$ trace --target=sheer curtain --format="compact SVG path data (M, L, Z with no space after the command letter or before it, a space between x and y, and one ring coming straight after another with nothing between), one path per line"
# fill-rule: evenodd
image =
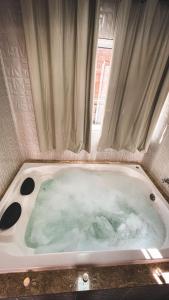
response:
M148 1L121 0L118 11L116 24L115 43L108 92L101 138L99 144L99 151L106 148L121 149L125 149L133 152L137 150L147 150L150 142L151 136L163 105L169 88L169 2L161 0Z
M39 142L41 151L45 151L53 149L60 151L68 149L74 152L78 152L83 149L90 152L90 143L92 114L93 92L93 83L97 37L97 32L99 13L99 0L21 0L21 4L28 59L31 81L36 121Z

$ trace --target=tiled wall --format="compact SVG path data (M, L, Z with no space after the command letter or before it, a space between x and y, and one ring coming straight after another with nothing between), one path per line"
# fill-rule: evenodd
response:
M5 72L7 80L7 85L11 99L11 103L15 118L16 118L16 129L19 141L22 154L25 158L29 157L31 152L35 150L37 145L36 134L36 128L33 109L31 90L27 60L23 28L21 13L20 4L19 0L2 0L0 4L0 48L4 65Z
M2 195L11 179L12 179L15 173L18 169L23 161L22 156L20 151L16 133L14 123L11 112L8 91L5 82L3 63L2 58L0 52L0 196Z

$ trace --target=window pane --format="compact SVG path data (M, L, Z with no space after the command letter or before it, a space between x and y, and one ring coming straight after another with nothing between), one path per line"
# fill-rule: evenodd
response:
M103 116L104 111L104 107L108 85L109 79L111 62L112 54L112 40L108 40L104 39L105 40L98 41L98 45L96 58L95 89L94 98L93 119L93 123L96 124L101 124ZM99 46L101 45L102 47Z

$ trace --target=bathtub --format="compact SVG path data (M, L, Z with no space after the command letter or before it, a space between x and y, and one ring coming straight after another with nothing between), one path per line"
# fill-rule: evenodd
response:
M127 264L163 261L169 259L169 205L144 171L140 165L132 164L108 163L105 164L85 163L24 163L3 197L0 202L0 219L7 208L14 202L19 203L22 210L21 215L17 222L13 226L6 230L0 230L0 273L22 271L67 268L86 265L101 266L123 264ZM119 172L131 178L138 178L140 185L144 184L150 195L152 195L156 198L152 203L153 207L159 214L165 228L165 239L163 244L160 249L154 248L147 248L124 250L114 250L84 251L75 251L51 253L35 253L34 250L27 246L25 242L25 232L33 209L35 205L39 190L43 182L52 178L61 170L67 170L72 167L90 171L97 170L100 172ZM27 177L33 178L35 185L34 189L29 195L21 195L20 188L22 183ZM152 201L154 199L150 199L146 201Z

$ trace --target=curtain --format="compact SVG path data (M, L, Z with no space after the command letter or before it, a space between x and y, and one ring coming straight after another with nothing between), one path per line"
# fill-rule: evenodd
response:
M53 149L60 151L67 149L77 153L83 149L90 152L90 144L92 113L93 87L93 83L97 37L97 33L99 10L99 0L21 0L21 5L26 44L31 82L37 129L41 152Z
M164 0L149 0L145 1L125 0L121 0L118 10L116 24L115 41L107 99L103 124L102 132L99 144L99 150L110 148L118 150L125 149L133 152L137 149L140 151L147 150L150 140L169 88L169 2Z
M120 1L121 0L100 0L100 9L99 28L99 38L102 39L108 39L112 40L114 38L114 34L116 25L116 21L118 8Z

